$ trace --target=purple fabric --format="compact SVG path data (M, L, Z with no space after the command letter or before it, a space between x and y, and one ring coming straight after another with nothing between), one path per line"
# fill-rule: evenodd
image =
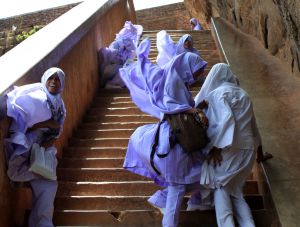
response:
M157 33L157 39L156 44L158 52L158 54L156 60L157 64L162 68L166 65L165 64L172 60L172 59L175 55L176 50L174 42L168 33L164 30L163 30Z
M52 116L51 108L47 100L51 100L54 112L61 110L64 112L62 118L59 122L61 132L66 112L64 104L60 94L64 87L64 72L58 68L49 68L43 75L40 83L26 85L16 88L8 94L7 104L8 110L8 114L12 119L12 123L9 129L11 133L10 137L5 140L5 150L8 167L7 174L12 181L19 182L30 182L33 194L32 199L32 208L29 220L29 227L44 226L50 227L53 226L52 219L54 207L54 201L57 189L57 182L53 181L47 180L29 170L30 156L30 150L33 143L40 143L42 134L49 129L38 129L27 133L27 129L37 123L50 119ZM49 93L45 85L47 80L56 73L61 81L61 88L58 94L54 95ZM50 147L53 151L57 151L55 147Z
M188 91L187 86L195 82L193 77L193 73L202 68L206 67L207 63L201 59L198 55L189 52L183 53L177 56L162 69L156 65L152 64L148 59L151 44L149 38L142 41L137 49L138 62L120 69L120 73L121 77L130 91L132 99L141 110L155 117L160 118L162 114L169 114L182 112L194 107L194 101L190 92Z
M54 227L52 220L54 209L54 202L57 189L58 186L57 181L53 181L42 179L37 179L30 182L32 190L32 208L29 219L29 227Z
M165 113L170 114L184 111L194 107L194 102L191 95L186 86L194 82L193 73L198 70L205 67L207 63L197 55L189 52L178 55L162 69L148 60L148 56L150 51L150 41L146 39L142 41L137 50L138 61L125 67L120 70L120 74L131 94L133 100L141 110L158 118L159 118ZM162 122L160 126L159 139L156 153L161 154L170 153L164 158L159 158L156 154L154 157L154 165L162 175L159 175L155 172L150 164L150 155L158 124L149 124L138 128L132 135L130 139L123 167L132 172L152 179L159 185L163 187L174 184L192 184L199 181L203 157L201 152L190 154L185 153L180 145L176 145L171 149L169 144L170 128L168 122Z
M156 154L154 157L154 166L160 171L161 175L158 175L153 169L150 164L150 155L152 146L157 128L157 124L149 124L138 128L132 135L129 142L128 147L123 166L126 169L132 172L153 179L159 186L165 187L172 183L183 184L191 184L199 181L201 173L202 157L203 159L202 152L196 152L192 154L188 154L184 152L180 145L177 145L170 151L169 139L170 127L167 122L163 122L160 127L159 140L156 153L160 154L164 154L169 151L171 152L164 158L159 158Z
M188 40L192 45L193 46L193 40L191 35L187 34L186 34L182 36L179 40L176 45L176 55L178 55L185 52L191 52L196 54L200 56L200 52L196 49L194 47L189 48L185 48L184 45L185 41L187 41Z
M128 39L132 40L135 46L137 46L138 42L143 31L143 27L140 25L135 25L130 22L132 21L126 21L123 28L122 28L118 34L116 34L116 40L121 39Z
M62 99L60 93L53 95L48 92L45 86L45 84L49 77L56 73L58 74L63 89L64 85L64 74L59 68L49 68L44 74L41 80L42 83L38 83L26 85L19 87L17 87L12 91L7 94L7 115L13 119L9 129L11 136L5 140L6 146L6 158L9 160L13 153L20 155L29 151L33 143L38 141L40 135L44 129L36 130L28 133L27 129L33 126L34 124L48 120L53 116L47 100L50 99L56 111L61 110L63 114L63 118L59 121L60 127L60 134L62 131L63 125L66 115L66 110ZM61 88L60 92L62 92Z
M193 30L202 30L202 27L196 18L192 18L191 20L190 18L190 23L194 24L194 26Z

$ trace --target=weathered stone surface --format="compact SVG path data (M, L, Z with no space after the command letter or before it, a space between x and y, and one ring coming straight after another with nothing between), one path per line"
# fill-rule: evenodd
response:
M192 16L198 18L203 24L207 25L211 16L215 17L220 16L230 22L243 31L258 38L269 52L284 61L289 65L291 72L296 75L300 76L300 1L296 0L284 1L286 0L266 0L262 1L256 0L204 0L200 1L194 0L185 0L185 5Z

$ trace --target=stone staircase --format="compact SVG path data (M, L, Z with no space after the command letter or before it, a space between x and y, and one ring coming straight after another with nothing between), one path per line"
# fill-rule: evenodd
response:
M147 178L123 170L122 166L129 137L138 126L157 122L157 119L143 113L133 104L127 89L101 89L92 106L74 136L70 139L69 146L64 149L63 157L59 164L58 173L59 185L55 203L54 224L58 226L119 226L126 227L161 226L162 215L148 204L146 199L160 188ZM167 31L176 42L184 33L189 32L194 37L194 46L200 51L202 58L208 61L208 71L214 63L220 62L217 49L210 31L193 32L187 31ZM268 212L264 208L263 197L259 191L259 185L254 174L250 174L244 189L245 197L252 210L258 227L268 227ZM180 218L181 226L188 226L199 227L203 226L210 227L216 226L215 211L201 211L190 212L184 211L186 206L184 201ZM152 46L149 58L154 61L157 54L155 46L156 31L147 31L142 35L152 38ZM193 96L199 91L199 85L192 88Z

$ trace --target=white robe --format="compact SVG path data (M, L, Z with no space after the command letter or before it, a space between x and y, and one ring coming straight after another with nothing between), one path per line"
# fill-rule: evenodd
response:
M206 154L210 151L212 147L222 148L222 160L221 164L214 167L212 163L205 161L202 166L201 173L200 184L206 187L214 190L214 196L217 220L219 227L224 226L229 227L234 225L233 215L236 216L239 225L253 227L254 223L249 207L243 197L243 187L247 177L250 173L255 160L257 147L262 144L257 128L251 100L246 92L239 86L236 78L230 70L228 65L224 64L217 64L212 68L195 100L196 104L204 100L208 101L209 105L206 114L209 120L208 136L211 140L209 144L206 148Z

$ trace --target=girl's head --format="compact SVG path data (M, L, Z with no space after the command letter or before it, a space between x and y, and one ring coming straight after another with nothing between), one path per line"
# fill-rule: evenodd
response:
M63 71L61 69L54 67L53 67L44 72L41 81L42 84L51 95L56 95L62 92L62 91L64 87L64 79L65 75Z
M176 69L177 73L181 78L185 84L189 85L193 84L196 80L198 80L201 75L203 75L204 70L207 64L207 62L202 59L199 55L190 52L186 52L179 55L173 60L172 67Z
M199 23L198 22L196 18L191 18L193 19L190 19L191 30L194 30L195 26Z
M179 40L176 45L176 55L178 55L184 52L191 51L193 51L194 47L193 49L193 40L191 35L190 34L186 34L182 36Z
M191 35L187 35L184 37L186 37L184 41L184 48L187 49L192 49L193 47L193 40Z

